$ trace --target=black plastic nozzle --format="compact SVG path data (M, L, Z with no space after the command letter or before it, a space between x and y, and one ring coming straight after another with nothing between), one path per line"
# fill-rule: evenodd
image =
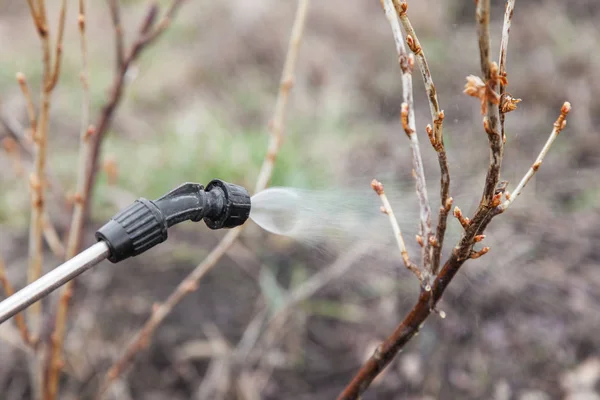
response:
M174 225L187 220L196 222L202 220L212 229L232 228L243 224L248 218L251 206L250 197L246 189L240 186L219 180L213 180L207 185L206 189L201 185L193 183L185 183L155 201L140 198L128 207L118 213L107 223L96 232L96 238L107 243L110 250L109 260L114 263L142 253L167 239L167 229Z

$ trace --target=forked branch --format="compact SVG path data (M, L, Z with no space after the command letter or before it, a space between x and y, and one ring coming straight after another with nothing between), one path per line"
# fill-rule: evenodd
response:
M540 167L545 157L553 143L560 133L566 126L566 118L571 109L571 105L569 102L565 102L561 109L561 113L553 125L553 129L546 143L540 152L536 160L511 194L505 192L506 199L500 207L502 212L509 208L516 199L521 193L524 188L538 170Z
M454 214L464 228L464 233L441 270L433 282L431 291L421 291L416 304L392 334L379 346L340 395L337 400L357 399L369 386L373 380L393 359L396 355L418 332L422 325L438 303L447 287L462 265L469 259L481 257L489 251L489 247L484 247L480 250L473 250L474 245L485 239L484 231L493 218L507 209L519 194L541 164L551 145L565 125L567 115L571 108L569 103L564 104L550 137L533 165L517 187L512 196L505 192L506 182L498 182L503 153L503 141L499 131L499 96L495 91L499 82L505 83L505 78L499 74L497 65L489 60L489 22L490 0L478 0L477 5L477 16L481 66L485 82L478 77L471 77L466 92L481 99L484 127L487 134L490 147L490 160L483 193L478 209L471 218L465 217L459 209L455 208ZM450 209L452 203L448 201L445 205ZM505 201L501 202L502 196L506 197ZM504 24L510 23L509 17Z
M392 29L398 55L399 65L402 73L403 95L403 103L401 109L401 120L404 131L409 138L412 155L413 167L413 172L416 182L416 190L419 202L420 214L420 228L418 240L422 247L423 278L422 287L428 286L431 273L431 246L435 239L431 231L431 212L428 197L423 165L416 128L412 83L412 72L414 68L414 57L407 53L394 4L391 0L382 0L381 2L387 19Z
M383 184L380 182L374 179L371 184L372 187L379 197L382 203L381 211L388 216L391 224L395 239L396 239L404 265L409 270L419 279L419 282L423 282L423 275L417 266L410 260L403 236L400 227L385 193ZM427 285L426 290L431 290Z
M444 111L440 109L436 90L425 54L414 29L408 17L407 12L408 6L407 1L393 0L394 6L406 33L406 41L408 46L415 55L424 83L429 103L433 127L428 124L426 128L431 144L437 153L440 170L440 203L436 233L432 240L431 271L434 275L438 273L447 223L448 215L452 205L452 200L449 195L450 179L450 175L446 152L444 144L443 129Z

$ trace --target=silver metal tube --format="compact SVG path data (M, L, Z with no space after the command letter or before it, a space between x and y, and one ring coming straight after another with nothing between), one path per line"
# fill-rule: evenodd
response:
M0 324L48 294L108 257L110 252L108 247L105 242L100 241L54 269L9 297L0 303Z

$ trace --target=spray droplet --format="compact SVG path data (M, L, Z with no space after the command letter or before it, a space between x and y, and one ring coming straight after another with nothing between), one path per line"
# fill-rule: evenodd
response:
M329 188L325 190L312 190L284 187L271 187L254 195L251 200L252 204L250 218L263 229L275 234L284 235L309 245L346 246L359 240L368 240L373 243L394 240L388 219L381 215L379 199L369 186L358 189L341 189ZM393 197L399 201L400 195L392 191ZM401 207L397 210L401 214Z

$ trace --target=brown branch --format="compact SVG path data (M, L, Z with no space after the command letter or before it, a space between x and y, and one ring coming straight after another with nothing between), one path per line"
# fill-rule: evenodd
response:
M164 16L159 22L154 30L148 32L144 38L144 44L146 45L152 42L157 37L165 30L169 27L175 15L182 4L184 0L176 0L178 1L173 1Z
M502 212L509 208L516 199L533 176L538 170L554 141L565 127L566 125L566 118L571 109L571 105L569 102L565 102L561 109L561 113L553 125L553 129L547 141L540 152L536 160L522 179L512 194L505 193L507 198L500 207Z
M22 178L25 174L25 168L23 165L21 154L21 149L20 145L12 135L5 137L2 141L2 146L8 155L12 159L13 167L15 171L15 176ZM60 258L64 257L65 250L60 238L49 218L45 210L42 217L43 219L43 235L48 245L53 253Z
M0 254L0 285L3 289L6 297L11 297L14 293L14 289L10 283L6 274L6 269L4 260ZM15 315L15 323L20 333L22 339L25 344L28 345L30 344L30 340L29 333L23 314L21 313Z
M61 61L62 57L62 45L64 33L64 29L66 16L66 0L62 0L61 3L58 30L57 40L55 48L55 53L54 64L50 78L46 85L46 89L45 90L49 92L53 90L58 80L60 73Z
M478 35L480 54L480 63L486 89L485 93L486 111L483 121L484 129L487 134L490 147L490 161L488 169L481 203L484 206L491 206L497 184L498 184L504 149L503 142L499 128L499 110L496 89L499 81L497 64L490 62L490 36L489 32L490 6L490 0L478 0L476 10L476 15L478 30Z
M404 265L410 271L419 279L419 282L427 288L428 282L423 281L423 275L417 266L410 260L402 234L400 227L385 193L384 188L382 183L374 179L371 184L372 188L377 193L381 200L383 205L381 210L384 214L388 215L393 232L399 248Z
M115 33L116 63L117 74L123 67L125 54L124 55L123 32L123 28L121 23L120 12L120 6L118 0L107 0Z
M25 75L19 71L16 75L17 80L21 89L23 96L26 102L26 106L30 124L30 135L32 139L35 137L35 133L37 128L37 121L36 117L35 108Z
M506 65L508 43L511 25L515 4L515 0L508 0L506 4L500 49L499 62L499 75L505 80L500 83L500 98L504 99L506 95L507 78ZM512 110L501 107L500 112L500 125L503 142L506 142L505 129L505 113Z
M408 4L405 1L393 0L394 6L407 35L406 40L408 46L415 55L422 75L430 107L433 127L429 124L426 128L431 143L438 155L438 161L440 168L441 175L440 180L440 205L438 217L438 223L434 240L436 245L432 246L431 266L431 270L434 275L438 273L447 223L447 218L452 204L449 196L450 176L445 147L442 128L444 116L444 111L440 109L435 86L431 74L425 54L414 29L407 15ZM429 241L433 240L431 235Z
M134 359L137 353L148 346L155 330L176 305L188 294L196 290L199 280L209 271L213 268L218 261L233 244L241 233L243 227L238 227L228 232L219 243L199 265L181 282L164 303L154 308L150 317L124 350L122 356L111 366L106 375L97 397L101 398L117 377L121 375ZM273 118L269 125L271 132L267 153L258 176L255 192L262 190L267 186L272 174L275 161L282 142L283 129L286 107L294 76L297 57L304 29L309 4L309 0L299 0L295 16L283 70Z
M431 229L431 215L421 154L419 147L419 142L416 132L416 125L414 109L412 82L412 71L414 67L414 57L407 54L394 5L391 0L382 0L382 6L389 23L392 29L398 55L399 64L402 75L403 97L403 102L401 110L401 120L403 128L409 139L412 154L413 166L413 173L416 183L416 190L419 201L420 213L420 229L419 236L426 239L423 244L422 249L422 253L424 280L428 284L431 273L431 244L430 237L432 236Z
M486 183L480 204L472 218L468 221L457 208L455 213L466 230L440 272L434 280L431 291L421 291L418 301L409 313L392 334L379 346L371 357L361 368L338 398L339 400L356 399L367 389L373 380L392 360L398 352L415 336L442 296L448 285L466 260L480 257L489 251L488 246L479 251L473 251L473 245L485 239L483 233L493 218L504 211L511 203L538 168L553 141L566 123L566 117L571 108L569 103L564 104L559 117L555 123L553 132L533 166L520 183L513 198L509 196L505 203L500 204L500 198L505 191L505 182L498 182L500 166L502 158L502 141L497 130L498 103L494 103L490 91L486 89L486 114L484 121L490 144L491 151L490 164L486 178ZM495 88L492 80L499 80L498 75L494 76L494 69L489 62L489 35L487 26L489 19L489 0L478 0L477 8L479 40L483 74L486 78L486 87Z

